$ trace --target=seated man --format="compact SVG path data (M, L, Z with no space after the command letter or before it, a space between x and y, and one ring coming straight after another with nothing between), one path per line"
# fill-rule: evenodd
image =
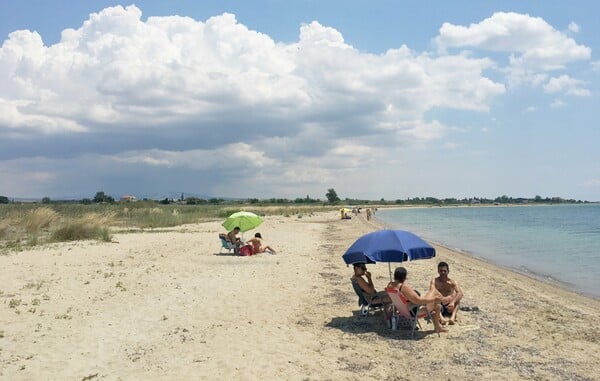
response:
M276 254L276 251L271 247L267 245L263 245L261 233L256 233L253 239L248 240L248 244L252 245L253 254L263 253L268 251L268 252L272 254Z
M240 231L240 227L235 227L233 230L227 233L227 240L231 243L237 247L238 247L243 244L243 243L239 237L237 237Z
M460 301L463 295L462 291L457 282L448 277L449 271L449 265L443 261L438 264L438 272L439 276L431 280L430 287L433 287L445 297L442 304L442 316L449 317L447 323L451 325L455 323ZM445 325L446 321L442 319L442 323Z
M367 269L366 264L362 263L353 263L354 270L354 274L351 279L356 282L363 293L369 300L371 304L384 304L385 306L384 310L386 320L390 320L391 316L391 301L386 291L377 291L374 286L371 276L371 274ZM366 277L366 280L362 277Z

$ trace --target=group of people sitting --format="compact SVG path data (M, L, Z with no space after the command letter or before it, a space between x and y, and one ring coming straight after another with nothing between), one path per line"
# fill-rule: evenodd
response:
M251 254L256 254L263 253L267 252L271 254L276 254L276 252L271 246L263 244L261 233L255 233L254 238L244 241L237 236L240 232L240 227L235 227L234 229L226 234L224 238L233 246L236 253L239 252L242 247L248 246L251 251Z
M411 303L417 305L424 305L433 317L433 322L436 332L448 332L446 325L455 325L459 304L463 295L462 291L457 282L448 277L449 271L449 265L445 262L438 262L438 277L431 279L429 290L423 297L407 283L407 270L403 267L396 268L394 274L394 280L388 284L387 288L393 288L397 290ZM370 273L367 269L366 264L358 263L354 265L354 274L352 278L357 284L372 304L382 303L385 307L384 309L387 321L389 320L392 310L392 303L386 291L377 291L374 286Z

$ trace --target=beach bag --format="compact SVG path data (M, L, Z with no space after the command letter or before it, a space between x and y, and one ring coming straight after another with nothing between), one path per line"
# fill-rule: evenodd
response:
M251 256L253 253L252 248L250 245L246 245L239 248L239 252L240 256Z
M411 319L401 316L396 316L397 322L397 329L404 330L408 330L412 329L412 328L414 321L415 320Z

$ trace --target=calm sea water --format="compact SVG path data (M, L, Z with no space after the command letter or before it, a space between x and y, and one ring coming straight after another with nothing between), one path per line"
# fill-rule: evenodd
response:
M474 256L486 259L491 262L539 277L560 282L570 289L598 298L600 297L600 204L579 204L573 205L502 207L501 206L485 207L416 208L412 209L378 210L376 217L392 228L412 231L425 239Z

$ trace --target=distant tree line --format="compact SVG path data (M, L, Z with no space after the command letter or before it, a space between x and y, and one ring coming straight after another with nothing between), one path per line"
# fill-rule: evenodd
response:
M343 203L345 205L399 205L429 205L433 206L452 205L472 205L483 204L487 205L504 204L533 204L537 203L550 204L573 203L588 203L588 201L565 199L558 197L544 197L537 195L532 198L515 198L504 195L491 199L480 197L465 198L461 199L451 198L419 197L403 199L389 200L382 198L378 200L355 199L347 198L341 200L334 188L329 188L325 194L326 200L312 198L308 195L302 198L289 199L285 198L276 198L260 199L256 198L242 199L205 198L191 197L184 197L183 193L180 199L167 198L159 200L144 199L141 201L163 204L173 204L171 203L190 205L217 204L237 204L241 203L256 204L276 204L280 205L291 204L312 204L335 205ZM62 203L75 203L88 204L107 203L112 204L116 202L114 198L103 191L99 191L91 198L85 198L81 200L69 200L53 201L48 196L41 199L41 204ZM7 196L0 196L0 204L7 204L12 202Z
M392 204L403 205L401 204L420 205L457 205L466 204L470 205L477 204L486 204L490 205L499 204L522 204L539 203L550 204L573 203L587 203L588 201L577 200L573 199L565 199L558 197L546 197L544 198L538 195L533 198L525 198L521 197L515 198L504 195L491 199L477 197L460 199L452 198L439 199L434 197L417 198L408 198L405 200L395 200ZM388 201L386 204L390 204Z

